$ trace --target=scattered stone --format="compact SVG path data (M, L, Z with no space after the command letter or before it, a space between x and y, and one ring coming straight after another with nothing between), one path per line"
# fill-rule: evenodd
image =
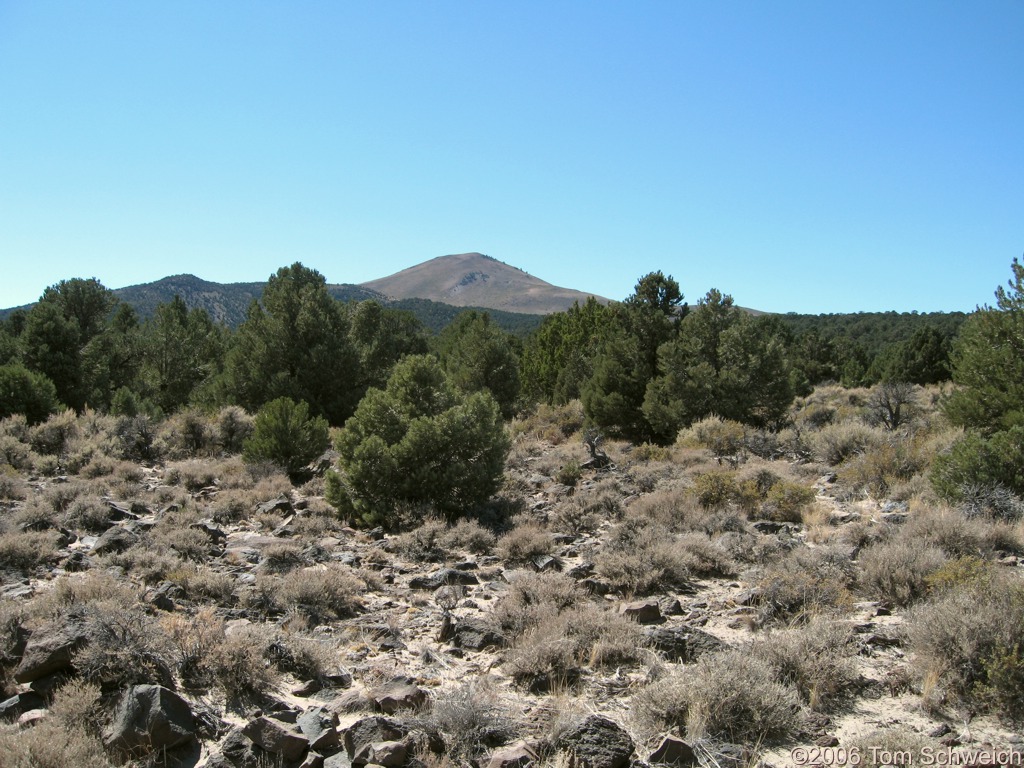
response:
M595 567L595 563L588 561L584 561L566 571L566 575L574 579L582 579L590 576L594 573Z
M207 535L213 544L220 544L227 540L227 534L221 529L211 520L201 520L189 526L192 529L199 530Z
M704 655L711 654L727 649L728 645L711 634L692 627L677 627L667 628L659 627L646 630L649 645L673 660L677 659L685 663L692 663Z
M836 736L831 734L823 734L814 740L814 744L817 746L826 748L839 746L840 742Z
M403 739L407 734L407 730L398 723L385 717L375 716L359 720L343 732L343 745L346 753L350 759L354 759L357 753L375 743Z
M324 757L318 753L312 750L307 753L305 758L301 764L299 764L298 768L323 768L324 764Z
M268 514L279 513L290 514L293 510L291 502L287 498L281 497L280 498L265 502L257 506L256 510L256 514Z
M82 621L73 619L63 624L51 623L33 632L28 639L21 661L14 674L15 682L28 683L53 673L71 668L73 656L88 640Z
M634 744L628 733L614 721L600 715L591 715L561 735L554 744L556 751L569 754L578 768L624 768L629 765L631 757L634 752Z
M156 685L136 685L129 689L123 697L110 727L104 735L104 742L110 748L132 755L139 750L150 751L169 749L191 741L195 736L196 728L192 711L188 703L172 690Z
M36 709L40 709L45 707L46 701L43 696L33 691L16 694L0 703L0 718L8 720L12 720L19 717L26 712Z
M524 741L519 741L511 745L501 748L492 754L485 768L524 768L539 763L540 757L535 744Z
M46 718L49 713L47 709L34 709L25 712L18 717L17 724L20 728L24 729L32 727L36 725Z
M648 758L647 762L653 765L661 765L680 766L693 765L697 763L697 756L689 744L678 737L667 735L662 740L659 746Z
M321 707L317 707L300 715L297 720L297 724L302 733L308 738L310 749L320 751L330 751L340 748L341 742L340 735L336 729L339 721L337 714L328 711Z
M408 745L402 741L383 741L374 743L365 748L365 760L360 759L364 756L360 751L352 761L356 763L363 762L367 764L384 766L388 768L398 768L404 764L408 755Z
M563 567L563 563L559 558L552 555L540 555L533 557L531 562L535 570L539 572L557 571L561 571Z
M443 586L460 585L464 586L477 585L481 583L475 574L450 568L444 568L429 576L414 577L410 582L409 586L413 589L435 590Z
M392 714L400 710L420 708L426 701L427 695L425 691L417 686L408 678L398 678L376 690L372 694L376 707L381 711L387 714Z
M115 526L104 532L92 547L91 554L100 555L122 552L140 542L140 536L133 531L121 526Z
M296 729L292 728L287 724L275 718L261 716L252 720L243 728L243 732L252 742L266 751L281 755L287 761L298 760L309 746L309 739Z
M663 620L659 604L657 600L651 599L649 600L632 602L621 604L618 608L618 613L641 624L652 624L657 623Z
M459 619L454 624L452 636L452 643L457 647L478 651L487 648L505 646L505 638L497 632L485 621L478 619Z

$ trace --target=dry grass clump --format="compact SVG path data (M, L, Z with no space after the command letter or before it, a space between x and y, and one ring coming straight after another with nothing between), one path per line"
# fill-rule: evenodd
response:
M37 567L56 560L57 534L49 531L11 531L0 534L0 570L11 570L27 574L33 571Z
M611 531L604 546L595 559L595 565L598 572L614 590L627 595L644 595L659 590L681 588L688 585L691 577L686 555L677 545L674 536L663 526L630 516Z
M784 739L795 731L799 724L800 701L793 688L779 683L773 670L766 661L742 651L726 651L701 657L694 665L676 669L636 693L632 705L636 723L642 731L651 735L675 729L685 732L688 739L711 739L740 744L762 744Z
M820 547L814 549L798 548L791 551L783 558L772 563L765 568L756 586L757 621L761 625L809 620L814 615L832 613L852 602L850 590L855 572L849 553L845 548Z
M680 432L677 438L677 444L685 446L699 446L710 450L712 455L720 462L726 458L735 463L743 460L746 449L746 438L747 428L741 423L713 415L700 420Z
M575 604L587 600L587 595L577 583L567 576L556 572L515 571L509 576L510 582L507 590L496 603L490 615L490 620L509 640L517 637L530 628L537 625L552 614L556 614Z
M436 518L426 520L418 527L400 535L389 542L389 548L407 558L422 562L436 562L444 560L447 553L441 542L447 531L448 527L443 520Z
M877 444L866 446L861 452L849 457L839 473L839 483L851 494L867 494L875 498L885 498L926 470L930 463L930 458L923 449L921 441L911 438L894 437Z
M515 717L513 708L503 698L498 688L489 677L481 677L437 693L426 721L431 728L443 734L449 747L446 757L457 762L474 761L484 756L495 747L510 742L520 733L520 727Z
M856 686L860 678L854 658L858 650L850 626L822 618L810 620L806 626L773 632L756 640L749 648L751 655L767 663L778 683L795 688L803 703L814 711L824 712L833 711Z
M250 625L235 629L209 650L208 658L204 665L206 670L225 692L230 699L244 701L260 698L275 687L280 679L280 673L276 666L267 663L271 647L275 640L273 631L265 625Z
M675 543L681 552L687 571L695 576L712 577L728 577L735 576L737 572L737 565L735 560L718 539L712 537L705 533L696 531L679 535Z
M137 606L126 607L113 601L93 601L76 613L81 617L88 640L74 656L74 667L85 680L94 682L109 690L119 689L134 684L158 684L169 688L173 685L170 671L173 660L171 643L156 621L144 613Z
M944 590L933 599L916 607L907 617L907 628L913 668L922 682L922 696L931 707L954 703L986 707L1011 720L1024 718L1024 584L1017 575L993 572L968 579L960 586Z
M496 555L511 564L522 564L530 562L536 557L543 555L550 554L553 546L550 532L538 523L531 521L526 521L517 525L498 539L494 550Z
M582 429L585 418L581 401L575 400L563 405L557 406L541 404L531 413L521 418L514 418L509 428L513 440L522 436L530 436L557 446Z
M641 631L636 623L591 602L584 602L557 612L550 612L543 621L531 627L522 633L505 656L505 669L516 682L537 693L546 692L569 685L576 681L584 667L597 668L633 663L638 659L643 644Z
M868 596L899 606L907 606L921 599L927 594L930 577L946 563L947 557L941 549L923 542L910 540L902 537L872 546L862 552L859 559L861 572L859 578L860 586Z
M810 446L816 458L832 466L837 466L854 456L879 447L888 442L885 431L860 422L845 422L829 424L807 436Z
M260 576L247 599L251 607L273 614L281 614L291 611L296 611L315 623L352 616L362 607L360 596L367 586L350 568L338 564L321 567L312 567L292 571L282 577Z

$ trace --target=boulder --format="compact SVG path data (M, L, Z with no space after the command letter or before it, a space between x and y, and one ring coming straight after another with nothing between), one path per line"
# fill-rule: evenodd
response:
M154 685L135 685L124 694L111 725L104 735L104 742L110 748L132 755L140 750L151 751L172 748L191 741L195 736L196 728L192 711L188 703L177 694L166 688Z
M407 730L400 724L388 718L376 716L360 719L345 730L342 739L345 752L350 759L355 758L356 754L375 743L403 739L407 734Z
M398 768L404 764L408 756L408 745L402 741L385 741L372 743L365 749L365 764L385 766L385 768ZM353 762L360 762L361 755L357 755Z
M519 741L510 745L493 752L485 768L526 768L539 763L540 757L535 745L525 741Z
M624 768L629 765L634 751L634 744L628 733L614 721L600 715L591 715L561 735L554 744L557 751L571 756L577 768Z
M474 650L480 650L493 647L501 647L505 645L505 639L486 622L478 619L460 619L455 622L451 639L454 646Z
M321 707L317 707L300 715L297 720L297 724L302 733L307 737L311 749L319 751L330 751L340 748L341 742L340 735L336 729L339 720L337 715L326 710Z
M141 539L137 533L121 526L116 526L109 529L102 534L91 549L91 554L100 555L121 552L138 543Z
M660 607L657 600L651 599L650 600L638 601L621 604L618 608L618 613L641 624L652 624L660 622L662 618Z
M660 744L648 758L647 762L652 765L689 766L697 764L697 756L689 744L676 736L667 735L662 740Z
M309 739L299 731L288 724L274 718L261 716L250 721L243 729L243 733L256 745L269 752L280 755L287 761L294 761L301 757L309 746Z
M56 672L71 669L74 654L87 642L88 638L83 622L79 619L71 619L63 623L51 623L33 632L28 640L20 662L14 673L15 682L28 683Z
M479 579L473 573L449 568L443 568L428 576L422 576L411 578L409 586L413 589L435 590L443 586L459 585L466 586L479 584Z
M372 692L372 696L376 706L381 711L387 714L392 714L400 710L413 709L418 708L426 702L427 695L425 691L414 684L411 680L404 678L399 678Z
M646 630L649 645L659 651L672 660L680 660L684 663L692 663L705 654L714 653L728 648L727 644L707 632L691 627L676 627L670 628L660 627Z

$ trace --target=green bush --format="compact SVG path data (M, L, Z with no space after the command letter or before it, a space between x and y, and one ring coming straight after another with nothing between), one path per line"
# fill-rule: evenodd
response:
M16 414L23 414L31 425L44 420L59 407L56 389L52 381L44 375L30 370L19 364L0 365L0 419Z
M308 404L301 401L297 403L289 398L283 397L267 403L255 417L253 433L243 444L243 460L251 464L268 461L280 466L294 483L302 478L305 467L329 447L328 426L324 417L310 417Z
M959 502L968 500L977 495L977 489L1004 489L1018 496L1024 495L1024 426L1019 425L987 436L979 432L969 432L954 444L948 453L939 456L934 460L931 478L933 486L939 495L949 500ZM999 515L998 506L993 509L993 516ZM1014 509L1015 505L1009 505L1008 509Z
M438 363L428 356L409 356L395 367L385 390L370 389L337 441L341 473L328 478L328 500L343 511L353 511L366 522L393 522L394 508L402 504L427 504L451 520L485 501L498 487L509 446L499 410L492 396L486 391L460 396L449 383Z

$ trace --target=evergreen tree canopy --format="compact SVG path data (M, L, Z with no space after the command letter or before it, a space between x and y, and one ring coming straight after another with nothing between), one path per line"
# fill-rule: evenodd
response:
M263 305L253 302L246 320L239 329L227 357L225 368L225 386L229 397L253 412L274 398L286 397L307 402L314 413L325 416L331 424L339 425L353 412L360 392L359 356L349 338L349 322L344 307L328 295L325 278L318 272L296 263L271 275L263 294Z
M425 355L412 355L402 360L394 369L384 390L370 388L337 440L341 473L329 477L328 498L340 508L349 509L368 521L389 522L397 504L426 504L451 517L461 514L487 499L498 487L509 445L497 403L486 390L463 396L451 385L436 359Z
M470 310L460 314L453 323L443 330L438 339L441 362L452 384L462 392L467 393L487 390L495 398L505 418L513 416L520 388L518 340L495 325L488 314Z

